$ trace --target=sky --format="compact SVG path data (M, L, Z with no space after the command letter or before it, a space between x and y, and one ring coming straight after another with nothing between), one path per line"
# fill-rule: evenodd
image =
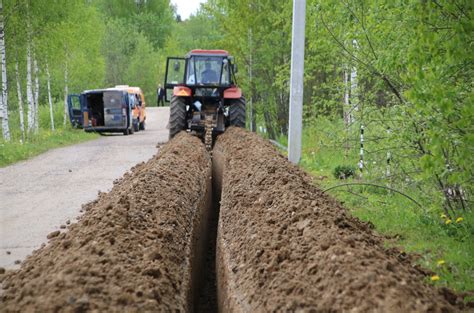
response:
M183 20L187 19L190 15L196 12L200 5L200 3L203 3L207 1L205 0L171 0L171 3L177 6L177 13L181 16L182 20Z

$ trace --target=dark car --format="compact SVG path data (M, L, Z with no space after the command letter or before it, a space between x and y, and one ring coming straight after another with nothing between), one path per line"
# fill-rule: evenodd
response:
M125 90L114 88L89 90L83 92L79 95L75 94L68 95L68 102L70 121L74 127L82 128L87 132L122 132L124 135L133 134L132 111L134 109L130 103L128 92Z

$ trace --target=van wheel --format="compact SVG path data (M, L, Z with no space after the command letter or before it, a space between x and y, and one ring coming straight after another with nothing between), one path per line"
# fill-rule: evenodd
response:
M129 130L127 129L123 131L123 135L127 136L128 134L129 136Z

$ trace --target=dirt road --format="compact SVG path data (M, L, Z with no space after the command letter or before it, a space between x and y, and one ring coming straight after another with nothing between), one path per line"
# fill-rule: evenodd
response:
M108 191L112 186L114 180L119 178L130 168L139 162L149 160L156 152L156 143L168 141L167 125L169 114L168 108L148 108L147 130L130 136L116 135L104 136L96 140L72 146L52 150L32 159L0 169L0 267L11 268L19 267L14 262L24 258L47 241L46 236L53 231L57 230L69 220L73 222L80 213L81 205L96 198L98 191Z

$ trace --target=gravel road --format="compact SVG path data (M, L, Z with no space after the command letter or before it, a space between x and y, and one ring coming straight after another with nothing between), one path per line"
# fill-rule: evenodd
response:
M168 136L167 124L169 115L169 108L147 108L147 129L131 136L115 135L108 135L92 141L63 148L51 150L32 159L0 169L0 266L8 269L20 267L15 262L24 258L47 241L46 236L51 232L57 230L68 221L74 222L76 217L80 215L81 205L95 199L99 191L107 191L111 189L114 180L121 177L125 172L137 163L148 160L157 152L156 143L167 142Z

